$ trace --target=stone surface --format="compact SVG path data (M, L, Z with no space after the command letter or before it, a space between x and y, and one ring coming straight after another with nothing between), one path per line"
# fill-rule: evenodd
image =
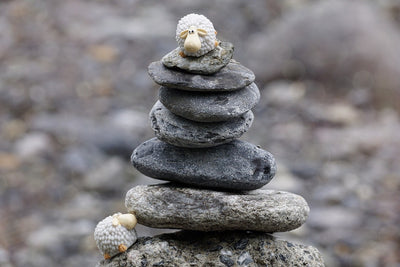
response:
M139 223L150 227L205 231L234 230L246 230L266 232L270 233L290 231L299 227L305 222L309 212L308 204L301 196L291 193L280 191L260 189L238 193L224 192L202 189L196 189L169 184L146 186L142 185L134 187L127 193L125 203L128 210L136 215Z
M221 42L215 49L208 53L200 57L184 57L180 56L181 48L179 47L175 49L163 57L161 61L166 67L173 68L178 68L186 71L191 73L204 74L212 74L217 72L229 63L233 55L234 48L232 44L228 42Z
M104 260L97 264L98 267L137 266L224 266L272 266L276 267L299 266L325 266L321 255L317 249L311 246L298 245L287 241L275 239L272 235L260 233L236 232L213 232L209 233L180 231L176 233L159 235L154 237L141 237L126 253L118 255L110 260Z
M149 65L148 70L150 77L158 84L168 87L191 91L233 91L247 86L255 80L255 77L253 72L239 63L233 60L229 64L218 72L212 75L206 75L192 74L177 70L169 69L163 65L161 61L154 62Z
M253 113L249 111L232 120L224 122L196 122L175 115L163 106L158 100L150 112L151 126L158 138L163 141L176 146L193 148L200 147L210 147L219 145L230 142L238 138L249 129L253 121L254 117Z
M230 92L218 92L214 93L196 92L192 92L173 89L165 87L161 87L159 93L160 102L173 113L182 117L192 120L202 122L212 122L225 121L241 115L254 107L258 102L260 98L260 93L258 87L253 83L242 89Z
M276 170L275 158L268 152L250 143L238 140L225 144L216 147L191 149L173 146L154 138L139 145L133 152L131 159L132 163L139 171L148 176L159 179L183 183L201 187L216 188L236 190L250 190L259 188L266 184L274 177Z

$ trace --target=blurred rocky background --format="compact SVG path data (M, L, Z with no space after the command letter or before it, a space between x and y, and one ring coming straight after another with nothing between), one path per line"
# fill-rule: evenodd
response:
M258 144L275 155L278 165L278 176L266 187L286 190L303 195L311 207L310 216L305 226L288 234L274 234L279 238L316 246L323 254L327 266L400 266L400 2L395 0L326 1L308 0L221 0L217 1L143 0L2 0L0 7L0 266L94 266L101 258L92 236L96 223L113 212L124 211L124 195L133 185L159 182L142 176L129 163L130 153L137 145L153 136L148 119L148 113L156 99L158 87L147 75L148 64L159 59L177 46L174 38L177 21L183 16L193 12L206 15L214 24L220 38L235 44L234 58L255 71L257 84L262 91L261 101L255 109L255 121L252 128L242 139ZM162 232L138 226L139 236Z

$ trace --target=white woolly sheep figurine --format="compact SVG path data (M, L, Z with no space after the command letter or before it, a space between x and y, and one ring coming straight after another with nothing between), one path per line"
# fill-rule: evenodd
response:
M94 236L95 241L97 246L104 256L105 259L109 259L114 256L120 253L124 252L132 245L136 242L137 238L136 232L134 228L137 223L136 217L132 214L126 214L116 213L113 215L107 217L98 223L95 229Z
M216 38L216 32L213 25L210 20L203 15L196 14L192 13L185 16L179 20L176 31L176 39L181 49L182 50L180 54L182 57L189 56L195 57L199 57L213 50L219 43Z

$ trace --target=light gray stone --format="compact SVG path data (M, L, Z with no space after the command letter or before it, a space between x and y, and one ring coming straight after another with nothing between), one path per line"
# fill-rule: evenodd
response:
M172 184L137 186L127 192L125 204L129 212L133 212L137 218L139 223L149 227L205 231L236 230L246 230L266 232L270 233L290 231L299 227L305 222L309 212L309 208L306 201L299 195L282 191L260 189L238 193L223 192L204 189L195 189Z
M218 72L211 75L206 75L192 74L177 70L170 69L164 66L161 61L154 62L149 65L148 70L150 76L157 84L168 87L173 88L191 91L233 91L247 86L255 80L255 77L253 72L239 63L233 60L229 64Z
M275 158L268 152L250 143L238 140L235 140L229 143L214 147L206 148L196 148L192 149L173 146L161 141L156 138L153 138L139 145L133 152L131 159L132 163L141 173L154 178L188 184L201 187L216 188L232 190L250 190L259 188L266 184L274 177L276 170Z
M180 231L176 233L159 235L154 237L142 237L125 253L119 255L109 260L104 260L98 263L97 267L138 266L172 266L176 267L181 266L214 266L218 267L235 266L272 266L276 267L299 266L305 266L320 267L325 266L320 252L315 247L296 244L287 241L275 239L273 236L263 233L254 233L234 231L235 232L213 232L209 233Z
M219 145L230 142L238 138L250 128L254 118L253 112L249 111L234 119L224 122L196 122L175 115L163 106L158 100L150 112L151 127L154 131L156 136L161 140L170 144L181 147L195 148L204 147L210 147Z
M181 50L180 46L166 55L161 60L164 66L171 68L178 68L186 71L190 73L205 74L212 74L218 72L222 68L228 64L231 59L233 55L234 48L232 44L228 42L221 42L215 49L204 55L200 57L182 57L180 54Z
M161 87L159 93L160 102L173 113L182 117L192 120L202 122L216 122L229 120L242 114L253 108L258 102L260 98L260 93L258 87L253 83L245 88L230 92L217 92L213 93L197 92L192 92L173 89L165 87Z

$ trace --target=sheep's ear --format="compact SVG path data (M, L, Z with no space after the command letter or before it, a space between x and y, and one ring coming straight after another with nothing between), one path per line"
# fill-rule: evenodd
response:
M197 29L198 35L202 36L202 37L207 35L207 31L203 29Z
M184 39L187 37L188 31L189 30L186 30L182 32L181 31L180 36L183 40Z

